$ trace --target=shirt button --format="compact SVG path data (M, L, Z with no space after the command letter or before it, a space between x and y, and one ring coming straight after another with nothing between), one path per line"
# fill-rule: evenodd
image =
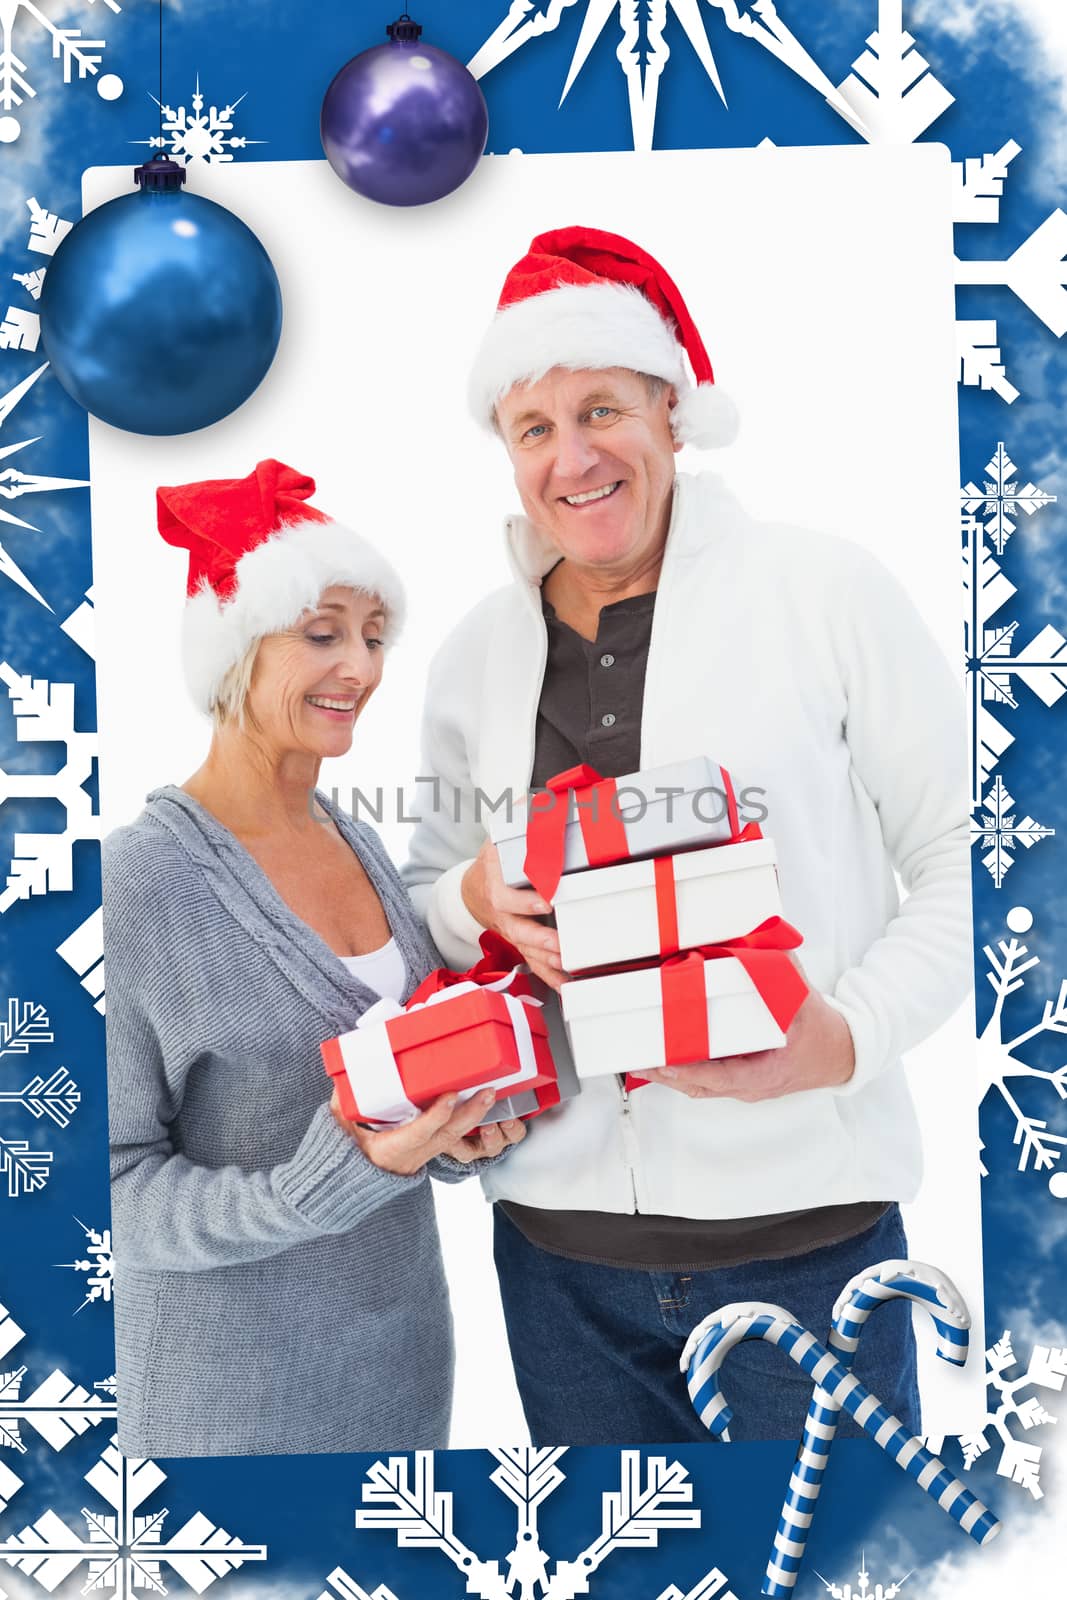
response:
M605 668L609 668L614 665L615 661L614 655L610 653L604 653L600 659L600 665Z
M602 716L601 721L602 726L610 728L615 724L616 718L614 714L610 713L607 713Z

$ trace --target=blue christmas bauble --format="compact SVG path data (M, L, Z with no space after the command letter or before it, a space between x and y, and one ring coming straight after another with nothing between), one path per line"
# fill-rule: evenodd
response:
M478 84L466 67L448 52L419 42L420 27L405 15L387 29L391 42L362 52L341 68L326 91L321 110L320 134L327 161L348 186L366 198L396 207L430 203L452 192L471 175L485 149L488 130L488 109Z
M280 287L270 257L254 233L226 208L180 189L185 169L158 156L137 171L140 192L105 203L80 221L59 246L45 276L40 305L42 341L54 373L66 391L92 415L116 427L140 434L175 435L202 429L233 412L255 390L271 365L280 338L282 311Z

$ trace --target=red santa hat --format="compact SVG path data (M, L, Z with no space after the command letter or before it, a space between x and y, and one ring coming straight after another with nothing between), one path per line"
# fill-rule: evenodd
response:
M469 389L471 407L478 420L491 426L497 402L516 384L536 382L555 366L573 370L623 367L663 379L675 387L679 399L670 416L677 441L708 449L731 442L737 431L737 414L732 402L717 388L708 354L679 289L657 261L629 240L608 232L577 226L546 232L533 239L527 253L508 273L493 321L476 356Z
M209 713L225 675L255 640L290 627L305 610L315 607L324 589L343 584L380 599L387 613L383 637L390 643L399 632L404 612L404 589L393 567L373 546L308 503L316 482L276 460L267 459L245 478L207 481L157 489L158 530L167 542L190 551L182 646L186 679L197 706Z

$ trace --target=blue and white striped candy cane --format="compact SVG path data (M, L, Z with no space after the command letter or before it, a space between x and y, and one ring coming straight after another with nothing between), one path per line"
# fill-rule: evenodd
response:
M848 1282L834 1306L828 1344L843 1368L850 1369L867 1319L878 1306L895 1297L910 1300L930 1311L937 1334L937 1355L958 1367L967 1361L970 1319L965 1303L951 1281L939 1269L921 1262L890 1260L863 1270ZM842 1408L823 1387L815 1388L762 1586L761 1594L780 1600L792 1593L804 1558L806 1542Z
M1001 1529L997 1519L904 1425L784 1308L766 1303L739 1303L726 1306L705 1319L691 1332L679 1365L687 1375L689 1395L700 1418L713 1434L725 1434L732 1412L719 1386L719 1370L730 1350L745 1339L760 1338L777 1345L822 1388L837 1410L844 1408L904 1472L908 1473L980 1546L988 1543Z

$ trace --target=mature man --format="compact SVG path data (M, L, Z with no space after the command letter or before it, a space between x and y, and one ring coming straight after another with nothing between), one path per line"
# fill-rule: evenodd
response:
M618 236L574 227L539 236L511 273L475 366L471 398L508 450L524 512L506 522L515 582L479 603L443 645L430 672L422 770L440 781L414 837L407 881L445 957L468 966L483 928L497 928L556 986L562 979L558 944L535 890L505 887L479 798L543 787L550 776L583 761L610 777L708 753L742 785L761 788L778 854L784 915L805 934L801 960L812 989L779 1050L651 1073L654 1082L631 1093L613 1076L586 1081L579 1096L533 1124L530 1138L483 1180L496 1206L495 1252L515 1371L535 1443L661 1442L703 1437L676 1364L688 1330L711 1309L739 1299L781 1302L817 1333L826 1333L835 1296L855 1271L907 1252L897 1204L915 1195L921 1168L918 1132L899 1056L951 1013L971 981L963 703L948 665L900 588L871 556L847 540L752 522L714 476L675 476L675 454L685 442L721 439L724 414L704 347L678 290L653 258ZM811 1394L807 1380L765 1343L738 1349L729 1369L737 1437L796 1436ZM858 1358L858 1375L918 1432L914 1350L907 1305L897 1300L872 1320ZM901 907L893 868L908 891Z

